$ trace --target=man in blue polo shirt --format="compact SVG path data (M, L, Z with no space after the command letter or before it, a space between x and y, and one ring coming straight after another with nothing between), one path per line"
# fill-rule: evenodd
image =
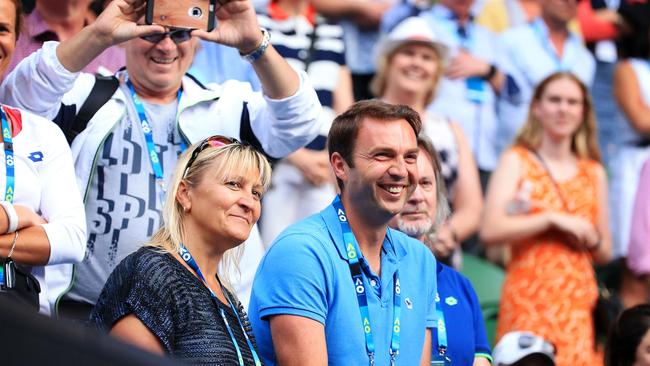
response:
M402 233L388 228L388 223L402 208L417 186L417 137L421 127L419 115L408 107L390 105L376 100L359 102L335 119L329 132L328 145L330 161L342 194L323 211L288 228L275 241L260 265L254 281L249 314L259 349L266 365L369 365L406 365L429 364L431 349L431 328L435 326L435 296L436 290L435 259L426 247Z

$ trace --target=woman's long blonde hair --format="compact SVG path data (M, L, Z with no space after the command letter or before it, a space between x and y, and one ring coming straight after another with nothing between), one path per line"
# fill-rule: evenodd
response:
M179 158L170 183L162 213L163 219L163 225L150 239L146 245L171 254L179 252L181 243L185 243L184 222L186 213L176 198L181 181L185 181L189 187L196 187L209 171L218 171L220 180L225 182L229 178L240 173L244 175L256 174L265 191L270 184L271 168L266 158L259 152L249 145L238 143L233 143L216 148L209 147L199 153L189 169L185 172L187 164L193 151L197 148L198 144L194 145ZM239 274L239 263L243 250L243 244L225 252L221 264L221 274L228 274L232 268ZM226 276L219 276L224 285L232 292L231 279Z
M567 72L557 72L550 75L540 82L535 89L533 97L530 104L526 122L518 132L516 136L514 145L534 149L538 148L541 142L542 130L542 124L533 116L533 111L535 104L540 102L542 97L548 86L551 82L561 79L568 79L578 85L583 95L583 120L577 131L574 133L571 146L572 152L579 158L586 158L601 162L601 155L598 144L596 128L596 120L591 97L587 88L574 74Z

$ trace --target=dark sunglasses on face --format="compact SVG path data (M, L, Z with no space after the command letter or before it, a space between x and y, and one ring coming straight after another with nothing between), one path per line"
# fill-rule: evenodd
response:
M242 144L237 139L225 136L219 135L215 135L205 139L194 149L188 162L186 166L183 174L183 178L185 178L189 170L189 169L202 151L209 147L213 147L217 148L222 147L226 145L233 144Z
M140 37L140 38L152 43L157 43L169 36L174 43L178 44L182 43L191 39L192 35L191 36L192 29L182 28L172 28L168 31L163 33L156 33Z

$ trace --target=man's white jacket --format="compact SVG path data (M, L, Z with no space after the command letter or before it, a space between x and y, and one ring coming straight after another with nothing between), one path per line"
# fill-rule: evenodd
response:
M248 83L231 80L221 84L211 84L204 86L190 76L184 76L182 82L182 93L179 103L177 122L179 133L191 144L209 136L218 134L234 137L258 147L270 157L281 158L312 141L318 134L320 127L317 121L321 108L316 93L303 72L299 72L300 86L295 95L279 100L271 99L259 92L254 92ZM56 56L57 42L46 42L41 49L22 61L0 86L0 102L22 108L64 125L75 116L87 98L95 82L94 74L71 73L62 66ZM130 98L130 91L124 82L126 71L119 71L116 75L120 81L120 85L109 101L102 106L88 123L87 128L74 139L71 146L79 189L85 201L103 142L122 119L129 117L133 121L139 120ZM241 279L233 284L240 299L246 305L255 271L264 249L256 226L247 242L242 265ZM249 258L254 253L255 260Z

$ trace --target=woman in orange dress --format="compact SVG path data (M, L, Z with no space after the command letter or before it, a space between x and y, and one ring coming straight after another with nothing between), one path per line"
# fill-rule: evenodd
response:
M482 241L488 245L507 243L511 246L512 258L508 266L501 300L497 332L497 339L511 331L531 331L552 342L557 348L556 364L560 366L603 365L602 355L596 352L592 314L597 298L597 286L592 261L607 262L610 256L611 241L608 227L607 188L606 175L600 161L592 105L587 89L577 78L567 73L555 73L541 82L536 88L527 121L517 136L514 146L504 154L490 181L481 233Z

